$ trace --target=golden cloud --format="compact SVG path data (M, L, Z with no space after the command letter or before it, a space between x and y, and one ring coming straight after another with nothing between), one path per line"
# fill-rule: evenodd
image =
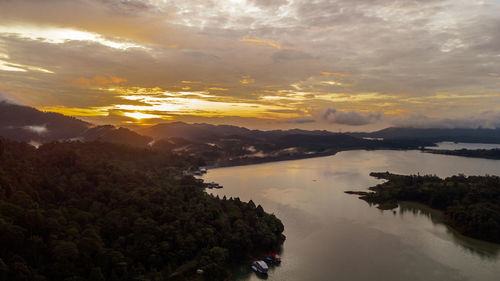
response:
M227 88L213 87L209 87L208 90L221 91L226 91L229 89Z
M332 76L347 77L351 75L349 74L341 73L325 72L321 72L322 75L327 76Z
M127 79L121 78L120 77L110 76L106 77L104 76L97 75L90 79L85 77L80 77L72 81L72 84L89 87L103 86L106 85L113 85L122 83L127 82Z
M242 84L250 84L255 82L255 78L254 80L250 75L244 75L246 76L242 76L240 82Z
M240 42L246 42L253 43L264 44L280 50L284 48L279 44L276 42L269 40L257 38L246 38L246 37L242 39L241 38Z

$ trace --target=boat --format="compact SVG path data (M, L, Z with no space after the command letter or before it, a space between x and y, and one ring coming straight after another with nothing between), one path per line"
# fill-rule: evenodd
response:
M274 253L273 252L270 256L271 260L272 258L273 263L277 264L281 263L281 258L278 254Z
M267 274L268 270L268 266L265 261L261 260L260 260L252 263L252 269L258 273Z
M280 264L281 263L281 259L279 255L275 253L270 254L268 257L267 257L264 259L266 263L276 264Z

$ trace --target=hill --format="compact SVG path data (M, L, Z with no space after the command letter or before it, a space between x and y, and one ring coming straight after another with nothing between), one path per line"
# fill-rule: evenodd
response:
M216 198L206 193L202 182L190 176L183 176L183 171L197 166L197 159L168 153L101 142L57 142L45 144L36 149L30 145L0 138L0 280L166 280L174 274L181 280L194 273L196 267L205 270L204 280L222 280L227 276L226 266L247 260L253 253L269 251L278 247L282 240L283 225L275 216L265 213L261 205L257 206L251 201L247 203L235 198Z
M124 144L134 146L142 147L146 147L153 139L147 136L141 135L129 129L121 127L117 127L110 125L105 125L101 126L96 126L88 129L81 134L78 138L84 141L93 141L98 140L113 143Z
M28 142L32 141L42 143L62 139L67 139L76 137L80 135L89 128L91 124L75 118L52 112L43 112L30 107L13 104L3 101L0 104L0 135L15 140Z
M444 221L463 234L476 238L498 243L500 242L500 176L470 176L458 175L442 179L438 177L429 175L422 176L418 175L399 175L386 172L384 173L370 173L372 177L388 180L369 189L375 192L356 192L348 191L347 193L362 195L360 198L372 204L378 204L380 209L392 209L398 206L398 201L412 201L424 204L444 212Z
M10 103L4 101L0 103L0 135L13 140L36 143L40 144L53 141L74 139L84 141L89 141L100 140L115 143L126 144L134 146L145 146L152 141L152 137L142 136L133 131L126 128L117 128L111 125L97 126L73 117L66 116L58 113L40 111L34 108Z
M381 138L388 140L397 140L406 139L423 140L431 142L440 142L444 141L478 143L500 143L500 129L485 129L479 128L475 129L465 128L409 128L391 127L379 131L368 133L349 133L350 135L358 137Z
M182 122L172 122L159 124L146 128L137 131L140 133L157 139L175 137L184 138L191 141L208 141L226 138L230 138L234 136L258 140L266 140L275 139L283 136L297 134L314 136L321 135L333 135L337 134L327 131L310 131L297 129L289 130L272 130L268 131L256 130L252 130L242 127L227 125L216 125L201 123L189 124Z

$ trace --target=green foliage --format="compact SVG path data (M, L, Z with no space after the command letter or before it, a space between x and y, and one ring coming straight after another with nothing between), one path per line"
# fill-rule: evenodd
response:
M458 175L442 179L438 177L427 175L423 176L415 175L406 176L387 173L370 173L375 177L388 180L384 183L370 188L375 193L368 193L360 197L370 203L374 203L380 206L388 206L397 207L396 201L415 201L443 211L445 221L463 234L476 238L500 243L500 176L470 176Z
M226 274L227 264L237 262L249 256L252 252L263 251L279 246L283 225L275 216L265 213L260 205L242 202L238 198L218 199L204 192L202 182L190 176L183 176L183 171L198 164L198 159L177 156L168 152L159 152L99 142L89 143L49 143L36 149L26 144L0 139L0 280L166 280L169 276L187 274L194 268L205 268L205 280L221 280Z

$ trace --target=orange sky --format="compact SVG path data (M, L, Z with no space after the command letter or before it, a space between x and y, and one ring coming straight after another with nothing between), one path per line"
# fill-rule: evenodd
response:
M170 1L104 0L47 1L20 0L16 1L0 1L0 97L48 111L54 111L78 117L92 122L134 126L170 121L202 122L239 125L254 128L294 128L361 131L396 125L427 126L496 127L500 125L500 33L500 7L497 1L453 0L420 1L326 0L311 1L301 0L174 0Z

